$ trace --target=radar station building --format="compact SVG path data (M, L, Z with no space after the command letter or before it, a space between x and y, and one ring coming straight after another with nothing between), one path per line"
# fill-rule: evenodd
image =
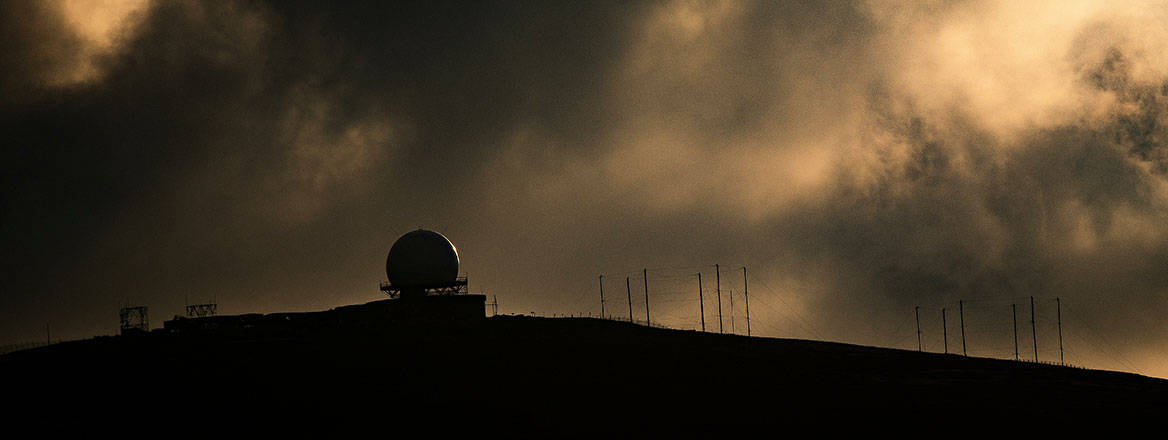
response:
M437 319L472 319L485 317L485 295L468 293L468 278L458 276L460 260L455 246L443 235L433 231L418 229L402 236L392 246L387 257L386 272L389 281L381 283L380 289L394 301L388 312L393 318L409 320L418 319L430 320Z
M402 236L391 246L386 263L387 282L380 282L380 290L389 298L362 304L338 307L327 311L294 313L255 314L197 317L177 317L164 323L164 331L184 333L197 332L260 334L297 332L321 328L343 326L371 327L397 323L476 320L485 318L486 295L469 293L467 278L458 276L459 256L455 247L444 235L433 231L418 229Z

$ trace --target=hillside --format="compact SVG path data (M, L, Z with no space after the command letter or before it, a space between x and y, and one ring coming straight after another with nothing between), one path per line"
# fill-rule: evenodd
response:
M0 356L0 369L10 398L53 411L94 411L157 412L173 415L282 417L290 415L328 420L386 413L405 422L450 413L479 422L506 420L537 426L590 426L627 423L717 426L731 420L757 424L780 417L844 414L917 418L921 414L968 417L997 414L1156 413L1168 409L1168 381L1129 374L803 340L756 338L651 328L613 321L500 316L472 322L406 326L342 327L245 339L222 334L199 336L154 333L137 337L109 337L66 343Z

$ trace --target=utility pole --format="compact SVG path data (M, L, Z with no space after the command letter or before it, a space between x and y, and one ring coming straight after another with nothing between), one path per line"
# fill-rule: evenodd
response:
M649 301L647 285L647 268L643 270L643 282L645 298L646 306L646 321L648 326L651 326L649 306Z
M628 300L629 322L632 323L633 321L633 311L632 307L631 298L630 279L626 275L626 291Z
M1058 324L1059 349L1060 359L1060 364L1065 365L1064 357L1063 352L1063 342L1061 326L1061 304L1060 299L1056 296L1056 309Z
M600 274L599 279L600 293L601 315L601 319L604 319L605 313L605 303L603 285L603 280L604 276Z
M959 300L959 311L961 332L963 356L967 356L966 341L964 325L963 304L963 300Z
M1015 360L1017 361L1020 359L1018 345L1017 327L1016 310L1016 304L1011 304L1013 320L1014 345L1015 351Z
M947 340L947 332L946 313L946 309L942 307L942 315L943 331L944 353L948 355Z
M922 347L921 338L921 334L919 318L919 306L914 307L914 312L916 323L916 329L918 344L918 352L923 351Z
M750 321L749 304L748 290L747 273L747 269L744 265L743 269L744 285L744 295L746 310L747 336L750 337L751 335Z
M719 333L723 333L722 309L721 308L720 283L720 272L719 265L715 263L716 273L716 289L718 304L719 328Z
M1039 362L1037 347L1035 316L1034 301L1033 295L1030 297L1031 313L1031 317L1032 331L1034 354L1036 363Z
M46 322L46 327L45 325L46 331L46 339L48 344L52 344L51 336L50 327L48 322Z
M706 330L704 318L704 302L702 290L702 277L700 272L696 275L698 276L699 290L699 300L701 319L701 328L704 333Z

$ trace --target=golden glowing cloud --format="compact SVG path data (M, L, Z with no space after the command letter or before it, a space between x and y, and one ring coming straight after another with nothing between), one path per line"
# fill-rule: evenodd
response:
M77 40L78 44L72 52L59 54L57 70L46 79L48 84L54 86L65 86L90 81L100 77L101 71L98 65L99 58L115 52L121 37L132 30L142 12L148 8L151 0L62 0L57 4L65 26L62 31L68 33Z

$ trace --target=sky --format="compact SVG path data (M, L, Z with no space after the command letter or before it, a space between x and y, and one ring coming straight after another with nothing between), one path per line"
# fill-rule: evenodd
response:
M606 314L626 317L628 298L619 298L627 275L636 319L644 313L642 269L647 268L653 321L689 330L700 326L696 273L702 272L707 328L716 325L717 275L721 275L725 331L743 332L742 266L748 268L752 334L917 349L914 309L920 307L922 345L929 351L959 351L962 320L970 354L1013 358L1011 305L1016 306L1021 358L1055 361L1060 314L1067 363L1168 377L1168 103L1168 3L1161 1L917 1L389 2L16 0L0 3L0 344L56 338L73 339L116 333L119 307L145 304L155 328L191 303L217 301L221 313L307 311L377 300L387 251L397 237L418 227L440 231L457 245L471 289L498 297L500 313L599 315L599 275L605 274ZM1030 297L1035 297L1035 332L1030 332Z

